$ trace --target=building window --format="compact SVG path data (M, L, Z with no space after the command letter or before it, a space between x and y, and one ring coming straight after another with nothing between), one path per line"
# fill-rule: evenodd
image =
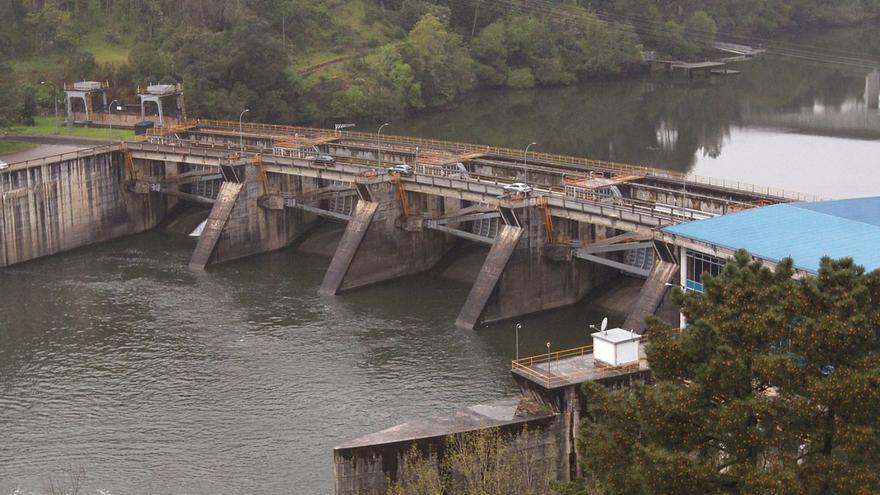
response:
M693 290L699 292L704 292L703 274L707 274L714 277L719 275L724 266L726 261L723 259L697 252L688 251L686 258L686 281L685 286L686 290Z

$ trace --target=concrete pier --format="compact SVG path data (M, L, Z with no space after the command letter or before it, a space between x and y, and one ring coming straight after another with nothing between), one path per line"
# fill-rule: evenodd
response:
M224 183L213 207L204 231L190 261L190 269L203 270L209 264L216 264L283 248L289 245L318 222L315 216L298 209L284 208L283 201L277 194L271 199L263 193L257 167L249 164L237 168L237 174L243 174L241 184L229 180ZM313 183L314 179L286 176L273 176L268 182L269 191L283 191L293 194L302 191L303 183L307 181Z
M521 227L503 225L496 236L495 241L472 287L468 297L455 323L458 327L469 330L474 328L478 322L507 265L507 264L517 245L523 232Z
M188 266L192 269L204 270L212 257L214 250L227 223L230 215L244 184L228 181L223 183L214 204Z
M442 233L424 228L422 213L440 214L444 206L443 198L402 192L390 180L381 180L366 184L357 184L361 197L357 203L355 211L330 265L321 286L320 293L332 296L338 292L430 270L453 245L453 241ZM409 216L405 214L404 208L412 210ZM402 200L399 194L406 194L408 199Z
M319 292L324 295L333 295L337 294L366 233L379 204L375 202L360 200L355 205L352 217L345 230L323 280Z
M571 305L581 300L592 288L613 274L613 270L572 258L569 247L549 245L547 237L546 226L540 208L530 206L508 209L515 217L516 226L508 225L500 230L496 242L486 259L466 302L456 321L457 326L464 329L473 329L477 325L500 321L524 315ZM593 228L578 234L578 238L591 239ZM563 253L560 257L554 255L557 251Z

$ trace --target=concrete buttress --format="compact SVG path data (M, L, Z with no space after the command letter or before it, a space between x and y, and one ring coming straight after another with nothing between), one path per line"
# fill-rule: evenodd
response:
M507 225L503 225L496 236L494 243L455 323L459 328L473 329L477 323L505 268L523 232L523 228Z
M479 324L489 323L574 304L582 299L610 271L602 267L572 259L555 259L547 254L557 247L548 244L543 215L540 208L531 206L507 210L514 213L522 234L513 239L511 229L504 235L500 229L496 242L502 242L494 257L495 245L483 265L469 296L456 321L457 326L464 329L472 329ZM514 222L508 221L508 228Z
M320 294L333 295L343 291L426 271L432 268L452 246L453 240L442 233L424 228L422 221L422 212L439 212L444 208L443 198L415 194L407 200L407 207L418 213L406 217L396 186L387 180L366 184L357 184L361 197L336 251L320 288Z
M674 282L679 274L679 265L661 260L655 260L650 275L643 285L633 309L627 317L622 328L634 331L639 334L643 333L646 327L646 318L654 314L667 292L667 283Z
M223 182L214 204L190 261L189 265L190 269L204 270L209 262L242 188L242 184L234 182Z
M317 219L314 215L297 209L280 207L276 209L260 206L260 197L264 196L256 167L245 165L242 183L225 182L214 204L204 231L190 261L190 267L197 270L204 269L207 265L229 261L286 247L313 226ZM270 190L294 193L301 192L304 181L314 181L312 179L289 176L272 176L269 184Z

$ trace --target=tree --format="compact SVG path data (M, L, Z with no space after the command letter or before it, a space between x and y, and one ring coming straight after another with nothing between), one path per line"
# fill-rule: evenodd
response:
M580 430L578 444L588 476L584 485L569 487L570 492L611 494L867 494L880 492L880 476L875 467L880 459L880 372L880 270L867 274L850 260L823 260L817 277L794 279L791 260L782 261L774 272L752 261L745 252L738 252L716 279L705 277L705 293L675 294L689 323L683 331L655 321L650 322L647 354L656 384L612 393L598 386L587 386L588 414Z
M448 436L442 454L433 452L424 457L414 446L404 457L399 479L388 483L387 495L441 495L445 494L468 495L550 495L552 482L558 470L556 452L544 443L539 432L524 429L516 433L504 433L495 427Z
M398 49L392 46L385 46L352 65L351 70L358 75L353 86L359 90L346 90L344 97L361 100L360 95L366 95L367 99L360 108L366 110L366 114L390 117L403 114L410 108L420 109L424 107L421 97L421 87L411 66L404 61ZM344 113L337 116L357 116L354 108L341 109Z
M473 87L475 79L473 69L473 61L459 34L448 33L440 20L429 13L420 19L409 34L402 52L404 59L412 68L421 88L421 96L425 106L438 106L450 103Z
M713 48L717 31L717 26L714 20L704 10L699 10L689 16L685 24L685 31L689 42L693 44L697 51L704 52Z

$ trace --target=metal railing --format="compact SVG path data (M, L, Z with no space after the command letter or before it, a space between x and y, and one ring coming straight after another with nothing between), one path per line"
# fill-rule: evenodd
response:
M623 371L634 369L641 366L641 360L635 363L621 366L596 366L594 361L588 366L566 373L553 372L553 364L563 360L586 356L593 353L593 345L584 346L547 353L511 360L511 371L516 372L536 382L549 388L571 384L582 379L595 378L600 378L621 373ZM536 367L546 363L546 370ZM646 342L643 337L642 343Z
M552 374L552 363L565 359L576 357L582 357L592 353L594 348L591 344L579 347L547 353L511 360L511 370L516 371L541 384L550 387L567 384L573 378L578 376L595 374L597 369L592 367L574 373L558 374ZM547 363L546 371L534 366Z
M539 201L546 201L550 207L623 220L654 228L689 220L701 219L702 216L692 211L641 200L617 198L612 202L568 197L556 191L550 191L548 196L534 196L527 199L531 205ZM402 183L404 187L411 190L418 185L427 186L437 189L454 189L457 195L464 192L480 195L479 200L484 201L496 198L504 192L503 187L509 183L496 177L472 175L465 177L439 176L418 173L411 177L405 178ZM376 178L385 175L385 171L376 169L374 162L368 159L346 157L339 160L334 168L340 173L353 175L364 178ZM238 149L230 153L223 153L224 147L213 149L205 147L187 148L186 154L190 156L216 160L227 163L234 163L238 158ZM303 161L307 163L277 163L281 166L293 166L310 169L327 170L327 166L313 163L307 158L292 156L281 156L273 153L264 155L264 160L269 157ZM160 153L181 153L173 146L160 144L132 143L131 147L132 151L150 151Z
M598 170L636 174L680 182L692 186L707 186L724 189L734 192L800 201L808 201L824 199L816 195L805 194L781 188L766 187L744 182L713 178L652 167L533 151L528 154L531 160L548 162L560 165L576 165ZM386 146L396 143L401 144L424 146L461 153L478 153L519 159L524 150L494 146L394 135L386 135L381 139ZM266 131L279 134L288 134L293 133L329 137L345 138L372 143L375 139L375 134L353 131L338 131L308 127L255 123L244 123L241 128ZM197 119L193 122L199 126L225 128L235 130L239 128L237 122L206 119Z

